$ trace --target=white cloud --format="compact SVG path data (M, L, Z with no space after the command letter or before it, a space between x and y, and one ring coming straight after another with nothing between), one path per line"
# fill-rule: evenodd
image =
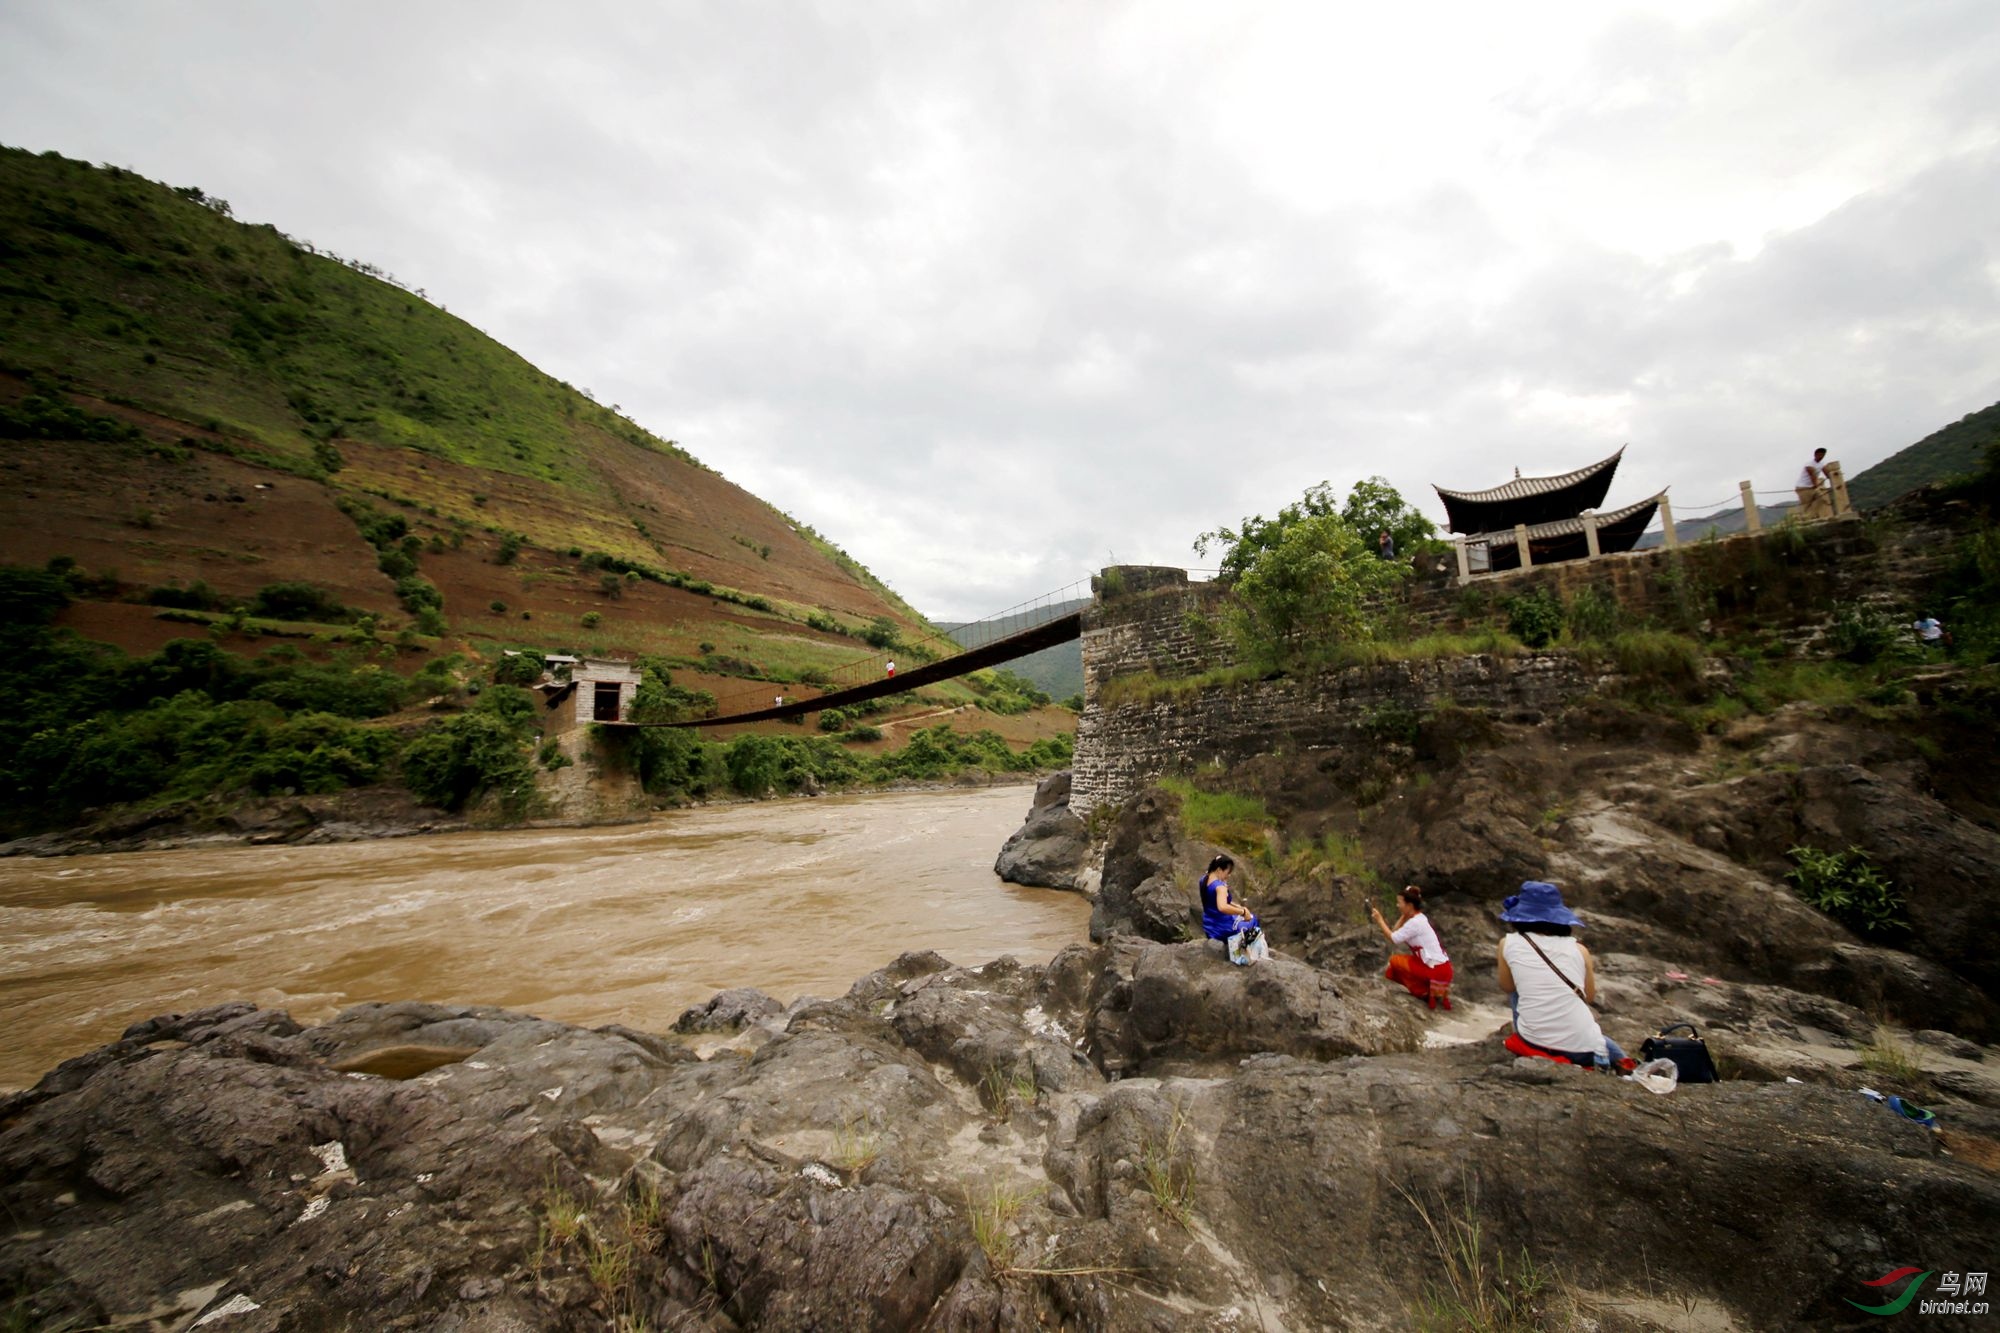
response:
M1041 593L1109 560L1187 562L1194 533L1284 504L1311 483L1380 473L1425 504L1431 481L1470 487L1631 447L1614 499L1671 483L1680 504L1730 497L1739 476L1782 488L1802 451L1827 443L1856 471L2000 394L2000 262L1989 221L2000 201L2000 21L1986 0L1431 6L1362 11L1324 5L699 7L210 3L194 8L110 1L0 11L0 137L210 188L256 219L383 265L560 377L593 390L842 544L928 613L961 619Z

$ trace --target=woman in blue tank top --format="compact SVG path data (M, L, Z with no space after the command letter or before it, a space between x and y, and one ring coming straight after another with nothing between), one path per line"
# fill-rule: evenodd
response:
M1227 880L1234 866L1233 859L1226 854L1218 854L1211 861L1200 885L1203 931L1209 939L1225 939L1231 935L1259 927L1259 920L1244 904L1233 901Z

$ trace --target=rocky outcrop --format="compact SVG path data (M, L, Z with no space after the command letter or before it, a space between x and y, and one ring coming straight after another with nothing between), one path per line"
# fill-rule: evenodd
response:
M499 1010L414 1004L360 1006L314 1028L245 1004L152 1020L0 1104L0 1282L28 1318L171 1328L602 1329L607 1323L704 1329L1407 1328L1443 1271L1431 1230L1478 1224L1553 1280L1546 1297L1615 1330L1632 1302L1669 1300L1764 1330L1815 1327L1845 1311L1841 1298L1905 1259L1976 1269L2000 1206L2000 1176L1942 1152L1941 1139L1838 1087L1838 1070L1800 1068L1808 1083L1740 1081L1657 1096L1606 1076L1509 1058L1493 1043L1421 1042L1433 1019L1386 988L1287 961L1233 968L1204 941L1170 946L1127 937L1106 948L1073 947L1048 965L956 968L935 955L908 955L834 1000L803 1000L776 1014L750 992L698 1012L769 1033L754 1051L725 1046L702 1059L675 1037L569 1027ZM1988 1100L1951 1104L1964 1143L2000 1130L1992 1063L1964 1044L1949 1059ZM1766 1007L1717 991L1718 1019Z
M999 853L993 870L1002 880L1030 886L1069 889L1087 889L1091 874L1091 842L1086 824L1069 810L1071 773L1066 770L1048 776L1037 785L1030 813L1023 827L1008 838Z
M1194 887L1214 849L1183 837L1177 820L1178 800L1166 792L1153 787L1125 806L1112 826L1104 853L1101 879L1090 922L1091 939L1099 943L1119 935L1134 935L1168 943L1198 935L1199 908Z

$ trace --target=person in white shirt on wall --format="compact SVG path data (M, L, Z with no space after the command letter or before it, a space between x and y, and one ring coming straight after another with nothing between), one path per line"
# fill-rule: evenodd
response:
M1797 516L1802 519L1813 519L1831 516L1831 499L1828 479L1823 466L1827 451L1824 447L1815 449L1812 460L1803 467L1795 484L1795 492L1798 498Z

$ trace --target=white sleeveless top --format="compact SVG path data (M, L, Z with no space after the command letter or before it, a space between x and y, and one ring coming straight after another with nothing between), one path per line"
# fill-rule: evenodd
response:
M1544 1049L1566 1052L1607 1054L1603 1036L1588 1005L1544 964L1524 935L1512 932L1502 938L1502 951L1510 969L1520 1001L1515 1030L1525 1040ZM1587 970L1576 938L1538 935L1532 938L1553 965L1581 990Z
M1426 915L1420 912L1411 917L1409 921L1391 932L1391 938L1396 942L1408 946L1425 966L1434 968L1443 966L1449 959Z

